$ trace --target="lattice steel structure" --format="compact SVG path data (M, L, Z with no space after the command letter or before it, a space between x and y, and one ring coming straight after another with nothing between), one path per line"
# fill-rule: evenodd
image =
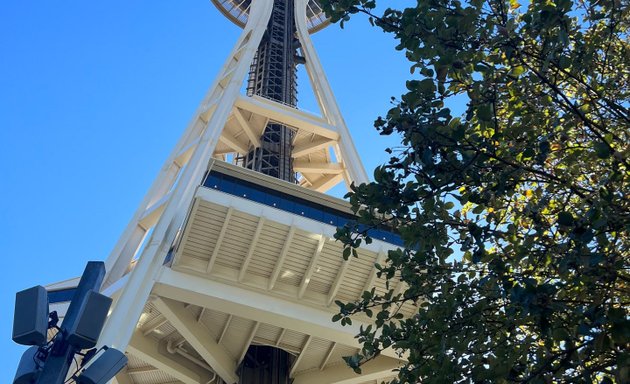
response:
M166 384L176 382L188 384L372 384L392 377L401 360L390 348L364 366L361 376L345 365L342 357L355 353L360 346L355 336L361 328L371 325L371 319L356 319L350 328L331 322L337 300L350 301L361 297L364 290L386 291L385 282L378 278L375 263L383 263L386 253L401 244L399 236L385 231L372 232L373 243L360 245L359 258L341 259L342 245L334 241L335 229L355 217L347 202L323 194L335 185L368 182L368 177L362 165L309 35L328 24L316 0L212 0L221 12L244 29L205 97L106 261L106 274L103 293L114 298L114 304L99 341L127 353L130 367L116 377L117 384ZM297 109L295 66L303 63L319 107L319 114ZM68 280L47 287L53 297L61 297L53 308L63 316L66 294L75 289L77 280ZM415 310L410 303L401 312L410 316ZM245 167L228 163L237 158ZM294 184L296 172L302 177ZM240 92L246 82L247 93Z
M257 95L292 106L296 106L297 100L297 71L296 66L298 61L297 50L299 46L299 41L296 36L293 0L274 0L271 16L265 33L259 46L250 70L247 91L248 96ZM296 182L296 176L292 166L292 149L296 131L289 127L272 121L267 125L261 138L261 146L251 149L242 161L245 167L289 182Z

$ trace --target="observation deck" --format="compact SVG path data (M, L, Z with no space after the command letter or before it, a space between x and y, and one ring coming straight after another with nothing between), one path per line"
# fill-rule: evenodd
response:
M212 3L230 20L240 27L244 27L248 19L251 2L251 0L211 0ZM324 28L330 24L328 17L325 15L321 6L317 0L309 0L307 7L307 24L309 33L314 33Z

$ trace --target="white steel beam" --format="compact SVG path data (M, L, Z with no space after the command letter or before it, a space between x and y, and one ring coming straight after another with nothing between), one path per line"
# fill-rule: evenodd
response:
M202 307L196 319L198 321L196 322L201 322L206 310L207 309Z
M318 243L314 253L311 259L308 267L303 277L298 294L298 298L301 299L303 296L314 272L317 266L321 253L326 241L326 237L324 235L320 235Z
M229 207L226 213L226 217L224 219L222 227L219 234L216 242L215 247L211 255L206 269L206 273L210 273L213 267L218 255L220 247L225 236L226 235L232 213L233 213L233 208Z
M225 144L231 148L236 152L243 154L247 154L248 150L247 146L236 138L231 135L228 131L224 130L222 134L219 138L219 141Z
M361 299L364 291L370 291L374 284L377 277L378 268L377 270L376 265L376 264L380 264L386 260L385 252L381 251L378 254L378 255L374 264L375 264L369 274L363 289L360 293L358 299Z
M154 302L155 307L160 311L197 352L204 360L222 379L228 383L233 383L239 380L235 372L237 367L235 362L226 350L212 339L206 327L198 323L192 313L185 308L184 304L170 299L157 297Z
M399 360L381 355L361 366L361 374L357 374L345 364L336 364L322 371L313 371L301 374L295 376L293 384L357 384L389 377L396 373L392 371L401 365Z
M324 120L316 116L259 96L248 96L240 95L236 102L236 106L244 110L246 110L269 119L300 130L318 135L333 140L338 140L339 136L334 127L329 124Z
M239 272L238 279L239 282L242 282L245 276L248 267L250 262L253 257L256 247L259 238L265 223L265 217L260 217L254 234L252 240L251 240L249 249L244 259Z
M221 343L227 332L231 323L233 316L234 315L229 314L225 324L219 337L217 341L217 344L221 344Z
M352 325L342 326L337 322L332 323L331 319L335 312L330 310L308 306L297 301L293 302L263 293L205 278L169 269L164 269L154 287L154 294L167 298L184 301L192 304L217 310L243 318L268 324L280 324L285 328L327 340L330 340L359 349L360 345L354 336L359 333L359 327L368 325L360 320L355 319ZM382 352L388 356L397 356L393 350L389 349Z
M305 67L318 103L323 114L327 120L334 128L334 129L340 136L339 142L340 156L336 158L347 166L348 186L352 181L358 184L370 182L342 116L317 54L312 43L304 15L307 11L308 0L297 0L295 3L295 15L296 31L298 38L301 43L301 49L306 61Z
M150 325L145 325L141 330L144 336L147 336L163 325L167 323L168 321L163 315L159 315L153 321L152 320Z
M201 136L200 142L195 149L187 165L179 175L173 175L173 183L164 183L161 177L155 195L151 192L147 202L142 205L140 211L151 204L154 196L158 198L174 185L173 194L145 246L120 295L102 331L98 346L107 345L124 350L131 338L154 284L164 267L163 262L184 222L191 205L199 183L206 171L222 130L233 108L265 30L273 7L273 0L256 0L251 3L250 16L237 45L247 41L237 69L224 90L219 89L220 76L206 97L203 105L210 100L217 99L216 107L207 124L200 127L194 138ZM118 252L121 248L117 245L112 257L108 259L106 265L108 272L113 265L114 271L105 280L106 285L122 275L119 268L128 267L128 261L122 265L125 260ZM119 242L123 246L127 245L129 239L127 230ZM184 144L175 149L175 155L191 140L187 136ZM195 115L192 131L196 130L200 119ZM139 215L135 215L130 224L132 230L136 224ZM167 164L165 171L168 172L174 157ZM226 65L232 61L234 57L229 57ZM140 248L136 247L134 252ZM238 50L234 49L233 54Z
M275 346L279 346L286 332L286 328L282 328L281 332L278 337L275 343Z
M236 119L244 131L246 135L254 147L260 147L261 143L260 142L259 134L254 130L249 121L247 121L239 109L240 108L234 107L233 113Z
M336 185L344 179L343 173L325 176L319 179L311 184L311 189L322 193L327 191Z
M314 173L335 174L339 174L343 173L344 169L341 164L337 163L313 163L306 161L294 161L293 167L296 172L307 173Z
M295 232L295 227L290 225L289 231L285 240L283 247L276 263L270 279L269 281L268 290L272 290L273 289L281 271L284 261L288 253L292 240L293 236Z
M254 326L253 326L241 352L239 356L238 363L239 364L243 361L251 343L253 340L258 330L260 324L259 322L255 322Z
M337 343L335 342L333 342L330 347L321 363L319 367L320 371L324 369L331 357L334 350L337 345Z
M347 259L349 260L344 260L339 270L331 288L328 293L327 306L331 305L341 286L346 273L351 262L352 258Z
M134 333L127 347L127 351L145 362L161 370L186 384L198 384L203 383L203 375L199 372L180 364L173 359L160 352L160 347L158 342L150 338Z
M292 152L292 157L295 158L301 157L320 150L327 148L335 143L336 141L325 138L318 137L312 141L299 144L295 146Z
M151 229L156 223L159 218L163 212L167 202L171 196L171 193L166 193L163 197L149 207L147 209L142 215L139 220L139 225L143 227L147 231Z
M306 354L306 351L312 340L312 336L309 335L304 343L298 356L291 367L289 374L289 377L293 377L301 361Z
M197 138L186 146L177 154L175 159L174 161L178 166L182 167L187 164L187 163L190 159L194 150L198 144L199 142L199 138Z

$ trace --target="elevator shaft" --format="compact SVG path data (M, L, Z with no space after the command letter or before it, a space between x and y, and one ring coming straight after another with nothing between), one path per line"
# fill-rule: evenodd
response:
M297 57L296 52L299 45L296 35L293 0L274 0L273 8L268 25L250 69L247 90L248 96L257 95L291 106L297 106L297 67ZM260 140L261 146L257 148L251 148L244 161L245 167L289 182L296 182L295 173L292 166L292 149L295 131L289 127L271 121L266 127Z

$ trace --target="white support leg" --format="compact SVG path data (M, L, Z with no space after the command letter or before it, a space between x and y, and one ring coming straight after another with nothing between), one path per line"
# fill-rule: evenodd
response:
M328 121L330 125L334 126L340 135L339 146L338 160L342 161L347 173L346 182L367 183L369 180L342 116L311 40L308 31L306 16L307 5L309 0L295 0L295 10L297 34L302 46L302 51L306 60L306 70L311 81L312 87L321 109L324 116Z
M272 10L272 0L253 0L251 7L249 20L235 50L239 58L234 65L234 58L230 55L229 64L235 66L230 72L230 79L224 86L217 100L215 109L188 164L184 169L179 181L172 191L172 195L155 227L151 236L128 280L103 330L100 341L101 345L111 346L124 350L127 346L153 286L162 268L163 261L181 226L193 200L194 193L206 170L221 132L231 112L265 29ZM221 74L219 82L224 81L224 73ZM214 92L219 92L216 86Z
M225 105L225 99L229 99L230 111L234 103L234 98L238 97L240 87L244 80L269 18L272 4L262 4L268 0L257 0L257 5L252 4L250 17L248 22L222 69L199 106L184 133L170 155L112 251L106 261L106 273L103 289L112 284L125 274L131 261L144 242L144 233L138 236L139 222L147 209L171 190L177 181L182 168L181 160L183 152L194 143L198 142L206 127L214 128L218 131L213 143L219 137L225 122L217 125L217 121L223 118L213 119L219 104ZM235 90L234 83L238 83Z

